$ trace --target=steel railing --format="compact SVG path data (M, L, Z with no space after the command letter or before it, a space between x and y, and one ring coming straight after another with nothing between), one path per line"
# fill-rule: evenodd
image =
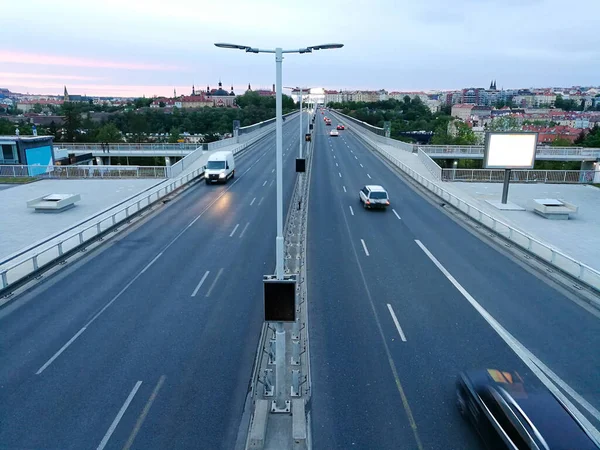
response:
M600 149L593 148L573 147L556 147L538 146L536 153L536 157L554 157L587 158L591 159L600 158ZM426 153L430 155L452 156L457 155L474 155L479 157L483 157L484 149L483 145L471 146L435 145L421 145L420 148Z
M108 155L116 151L127 152L144 150L149 151L193 151L202 146L202 144L180 143L108 143ZM54 146L59 149L63 149L74 152L98 152L102 153L104 149L102 143L71 143L55 142Z
M413 152L415 148L412 144L394 139L384 137L385 132L383 128L379 128L337 111L333 113L342 116L345 120L343 121L350 121L356 125L374 141L406 151Z
M517 170L513 169L511 172L511 182L522 183L541 183L580 184L593 183L595 174L595 170ZM457 169L447 168L441 170L441 181L493 182L503 182L505 170L481 169Z
M104 166L84 165L62 166L22 165L0 165L0 177L6 177L19 178L28 177L42 179L66 179L99 178L103 179L110 178L167 178L167 168L163 166Z
M582 284L587 286L600 293L600 272L585 264L580 262L556 249L507 224L454 195L412 169L389 153L377 146L370 144L372 148L421 185L449 204L455 207L477 222L501 235L514 244L576 279ZM356 135L369 145L369 140L365 139L361 133L354 130Z

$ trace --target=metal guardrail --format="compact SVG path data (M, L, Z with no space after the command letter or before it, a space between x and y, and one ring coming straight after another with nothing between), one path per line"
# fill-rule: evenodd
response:
M109 143L107 156L115 152L120 151L127 151L127 152L144 150L149 151L185 151L190 152L202 147L202 144L180 143ZM102 153L104 149L102 143L69 143L55 142L54 145L56 148L63 149L74 152L98 152Z
M371 144L373 148L389 161L398 167L417 182L449 204L455 207L477 222L501 235L517 246L527 251L560 270L576 279L596 292L600 292L600 272L519 230L501 221L454 195L412 169L389 153L376 146ZM360 132L355 132L359 138L363 138Z
M350 121L359 126L363 132L367 133L371 139L377 142L395 147L408 152L413 152L415 148L412 144L385 137L384 128L379 128L357 119L339 112L338 110L333 113L341 116L345 119Z
M202 175L204 170L200 168L174 179L167 180L127 199L65 230L12 255L5 259L0 261L0 292L15 283L27 277L32 273L62 257L68 252L78 248L86 243L91 241L117 225L126 221L132 216L189 182L193 179ZM249 147L270 131L266 130L251 140L234 149L234 155ZM83 166L87 167L104 167L102 166ZM201 156L202 152L195 152Z
M595 170L519 170L513 169L511 172L511 182L518 183L549 183L572 184L582 184L593 183L595 174ZM505 170L481 169L457 169L447 168L441 170L441 181L448 181L487 182L503 182Z
M62 166L22 165L0 165L0 177L6 177L19 178L30 177L40 179L72 179L93 178L97 179L128 178L167 178L167 167L161 166L104 166L84 165Z
M561 157L579 159L591 159L600 158L600 149L579 147L556 147L538 146L536 152L536 156L541 158L550 157L560 158ZM421 145L420 147L426 154L433 155L447 156L470 155L476 156L482 158L484 153L484 147L480 145L476 146L431 145Z

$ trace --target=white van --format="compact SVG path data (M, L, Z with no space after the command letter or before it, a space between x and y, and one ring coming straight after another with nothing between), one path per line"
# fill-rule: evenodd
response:
M229 178L234 178L235 174L235 163L232 151L219 151L210 155L204 173L206 184L217 183L221 182L226 183Z

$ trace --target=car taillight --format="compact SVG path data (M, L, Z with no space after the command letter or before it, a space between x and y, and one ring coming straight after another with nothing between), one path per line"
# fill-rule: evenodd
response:
M369 205L370 203L369 199L368 201L367 199L366 204Z
M390 201L388 200L386 202L388 206L390 203Z

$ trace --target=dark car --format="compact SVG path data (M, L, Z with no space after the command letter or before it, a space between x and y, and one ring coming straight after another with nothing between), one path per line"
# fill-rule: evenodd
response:
M457 379L457 403L461 414L471 422L489 449L531 450L596 450L600 448L565 404L547 389L537 378L531 377L525 381L516 371L503 371L495 369L462 372Z

